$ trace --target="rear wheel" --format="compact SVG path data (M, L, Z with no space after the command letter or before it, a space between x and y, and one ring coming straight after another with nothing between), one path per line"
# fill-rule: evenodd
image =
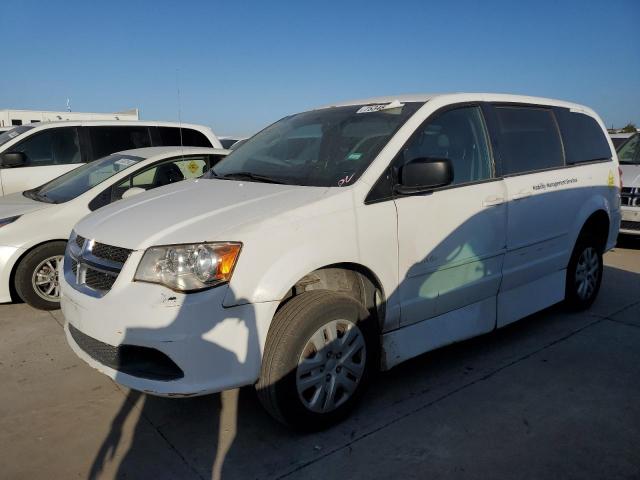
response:
M567 272L565 299L567 305L574 310L583 310L589 307L594 301L599 291L602 278L603 268L603 261L601 248L595 238L589 235L583 235L577 242L572 253Z
M302 430L316 430L328 427L343 418L353 407L361 396L377 364L378 350L378 337L375 321L361 304L349 296L328 291L313 291L304 293L290 300L275 316L267 338L260 379L256 387L260 400L267 411L278 420L292 427Z
M60 308L58 270L64 254L66 242L62 241L56 241L39 246L28 253L20 262L16 270L14 282L16 291L22 300L35 308L45 310L52 310Z

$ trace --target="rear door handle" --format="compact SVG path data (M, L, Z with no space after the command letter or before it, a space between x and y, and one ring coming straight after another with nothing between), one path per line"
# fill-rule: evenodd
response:
M495 206L504 203L504 197L498 195L494 195L485 198L482 203L482 206L485 207Z
M517 200L522 199L528 197L532 195L532 191L530 191L522 190L512 196L513 201L514 200Z

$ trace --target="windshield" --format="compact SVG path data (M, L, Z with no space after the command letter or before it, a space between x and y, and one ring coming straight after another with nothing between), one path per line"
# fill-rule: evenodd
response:
M619 162L622 164L640 164L640 134L636 134L631 137L622 145L620 147L617 153L618 153Z
M137 156L118 154L113 154L79 167L35 189L23 192L26 197L41 201L51 203L62 203L73 199L118 173L145 159Z
M228 178L309 186L346 186L355 182L399 128L422 106L423 102L400 103L396 101L389 104L335 107L301 113L284 118L259 133L240 146L208 172L204 178L224 177Z
M33 126L29 126L25 125L26 126L18 126L2 133L0 133L0 146L12 140L23 133L29 130L34 128Z

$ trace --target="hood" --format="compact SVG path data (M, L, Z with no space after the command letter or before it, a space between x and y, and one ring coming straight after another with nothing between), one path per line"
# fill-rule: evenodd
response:
M185 181L150 191L125 200L121 200L100 209L81 220L74 228L78 234L104 243L134 249L142 249L153 245L242 240L236 235L241 227L274 220L277 216L282 221L289 223L302 219L301 207L309 205L340 189L321 187L307 187L213 179L200 179Z
M55 204L37 201L27 198L21 193L14 193L0 198L0 219L21 215L46 208L50 208L56 205Z
M621 164L620 168L622 172L622 182L624 187L640 187L640 164Z

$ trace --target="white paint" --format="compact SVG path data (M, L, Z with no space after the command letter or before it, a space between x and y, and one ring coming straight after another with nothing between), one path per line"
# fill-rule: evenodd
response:
M62 279L63 311L68 322L88 335L114 346L128 339L163 351L185 370L185 379L166 383L124 376L101 366L79 352L80 356L125 385L162 395L172 393L206 393L256 382L266 335L277 305L297 281L315 269L339 263L353 263L371 271L381 284L386 301L383 323L384 366L388 367L434 348L477 335L514 321L562 299L567 258L585 221L595 210L605 210L611 221L607 249L614 244L620 219L618 189L608 186L609 170L617 177L617 161L589 164L439 190L429 194L365 204L368 193L416 129L437 110L452 104L483 101L516 102L577 108L601 122L591 109L570 103L532 97L492 94L399 95L335 105L385 105L391 102L426 102L393 136L358 180L340 187L312 187L204 179L178 184L110 205L80 221L74 229L84 237L134 250L112 289L100 300L83 295ZM207 241L238 241L244 244L229 285L193 294L179 294L170 308L161 299L172 293L163 286L131 282L139 260L149 246ZM541 182L553 184L553 202L532 187ZM576 182L556 183L566 177L577 178Z
M228 150L189 147L153 147L143 149L131 150L126 153L145 159L103 181L86 192L67 202L56 204L41 202L25 197L22 192L0 197L0 219L21 215L19 219L12 223L0 228L0 302L10 302L10 275L11 271L23 254L38 245L51 241L68 239L74 224L90 212L89 203L100 193L111 186L117 184L130 175L150 167L156 163L173 157L194 156L209 154L226 155Z

